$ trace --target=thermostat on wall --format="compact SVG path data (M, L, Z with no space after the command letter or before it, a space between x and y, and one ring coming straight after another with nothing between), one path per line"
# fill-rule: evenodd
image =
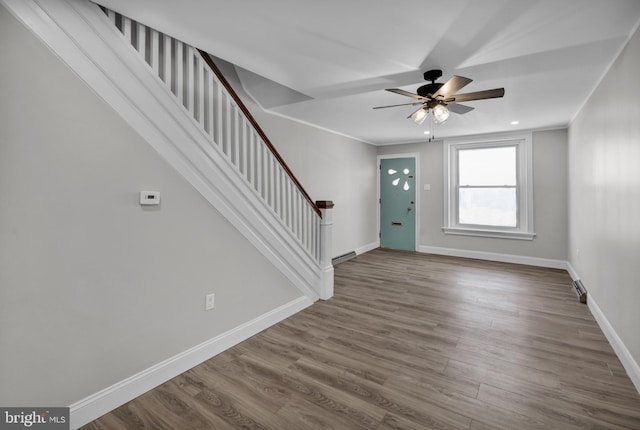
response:
M160 203L160 192L158 191L141 191L140 194L140 205L159 205Z

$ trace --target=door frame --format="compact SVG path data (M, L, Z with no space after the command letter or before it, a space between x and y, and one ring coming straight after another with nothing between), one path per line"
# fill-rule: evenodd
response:
M381 169L381 160L384 159L409 158L413 158L415 163L415 212L415 224L414 229L415 233L414 246L415 250L419 250L420 224L420 160L420 153L397 153L393 154L377 155L377 195L378 205L376 205L377 211L377 217L376 221L378 233L377 246L380 247L380 236L381 232L380 227L381 205L380 201L381 195L380 191Z

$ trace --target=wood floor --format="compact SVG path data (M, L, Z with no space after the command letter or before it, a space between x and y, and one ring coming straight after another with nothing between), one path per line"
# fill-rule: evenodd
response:
M315 305L183 374L87 425L84 429L381 429L471 429L475 430L566 429L640 429L640 397L587 308L574 297L566 271L378 249L335 267L335 298Z

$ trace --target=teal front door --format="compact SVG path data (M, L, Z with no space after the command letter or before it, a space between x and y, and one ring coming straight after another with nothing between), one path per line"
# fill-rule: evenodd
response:
M415 200L416 196L415 185L415 158L394 158L390 159L381 159L380 164L380 247L408 250L415 250Z

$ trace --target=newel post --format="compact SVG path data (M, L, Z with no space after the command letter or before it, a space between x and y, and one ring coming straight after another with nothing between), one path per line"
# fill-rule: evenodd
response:
M333 235L333 211L334 203L331 201L316 201L316 205L320 209L322 216L320 223L320 254L321 274L320 299L327 300L333 296L334 288L334 269L332 263Z

